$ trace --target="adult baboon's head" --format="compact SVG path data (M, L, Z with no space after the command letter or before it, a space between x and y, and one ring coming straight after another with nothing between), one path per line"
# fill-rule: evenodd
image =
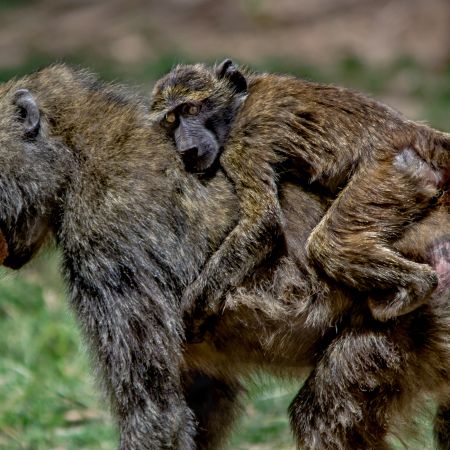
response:
M28 86L28 79L24 78L0 86L0 228L4 235L8 246L8 255L3 263L8 267L18 269L28 262L42 244L50 229L50 217L53 224L57 222L58 206L65 177L62 168L61 161L67 157L67 148L50 136L48 123L36 97Z

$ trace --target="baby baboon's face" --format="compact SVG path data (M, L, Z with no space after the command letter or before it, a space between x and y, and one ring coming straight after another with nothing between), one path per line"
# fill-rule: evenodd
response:
M228 137L231 125L237 110L246 95L247 84L245 78L235 67L229 59L214 70L202 65L178 66L156 84L153 94L152 112L156 119L163 127L171 138L187 169L192 172L202 173L209 170L218 159Z

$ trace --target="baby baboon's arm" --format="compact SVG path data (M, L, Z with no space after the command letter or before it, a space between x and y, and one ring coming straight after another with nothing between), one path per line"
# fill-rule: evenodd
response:
M283 217L279 202L276 181L276 176L270 164L259 160L258 152L241 146L228 149L222 156L221 164L234 184L239 198L240 217L239 222L226 238L220 247L210 258L195 281L187 289L184 295L183 304L187 311L193 310L202 311L202 317L217 313L221 298L231 287L236 286L268 255L283 232Z

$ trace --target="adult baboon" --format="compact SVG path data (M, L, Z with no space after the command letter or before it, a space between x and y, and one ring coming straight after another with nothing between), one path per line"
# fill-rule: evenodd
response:
M444 252L450 240L448 196L442 197L432 213L409 231L397 247L413 260L431 263L441 278L431 303L396 321L380 323L373 320L365 302L351 301L356 294L319 279L307 263L304 247L308 235L324 214L329 200L283 180L279 198L286 217L285 239L268 258L235 292L228 293L224 315L202 344L183 343L183 326L179 303L180 296L237 221L236 198L233 188L220 171L212 179L203 181L185 171L165 135L150 124L145 104L117 87L105 86L89 74L55 65L30 76L0 86L0 226L9 247L5 265L18 269L32 257L49 233L53 233L63 253L63 268L70 290L71 303L96 356L118 421L121 450L218 449L237 412L242 378L262 369L299 378L313 369L291 406L291 423L299 445L309 449L387 448L385 438L396 417L411 413L411 405L427 394L438 395L441 407L437 431L443 449L449 428L447 387L450 368L450 308L448 304L449 265Z

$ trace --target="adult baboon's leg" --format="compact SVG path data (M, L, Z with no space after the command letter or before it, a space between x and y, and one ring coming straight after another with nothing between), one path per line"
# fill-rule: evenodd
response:
M198 371L189 371L184 375L183 380L186 400L188 405L194 413L197 424L197 433L195 437L196 450L218 450L225 444L231 430L232 424L241 411L241 406L239 402L239 396L245 391L238 381L228 382L204 374Z
M349 329L337 337L328 348L290 406L291 423L300 448L311 450L377 450L390 448L385 441L392 406L402 393L402 365L406 364L401 357L401 352L389 337L389 333L367 329Z

